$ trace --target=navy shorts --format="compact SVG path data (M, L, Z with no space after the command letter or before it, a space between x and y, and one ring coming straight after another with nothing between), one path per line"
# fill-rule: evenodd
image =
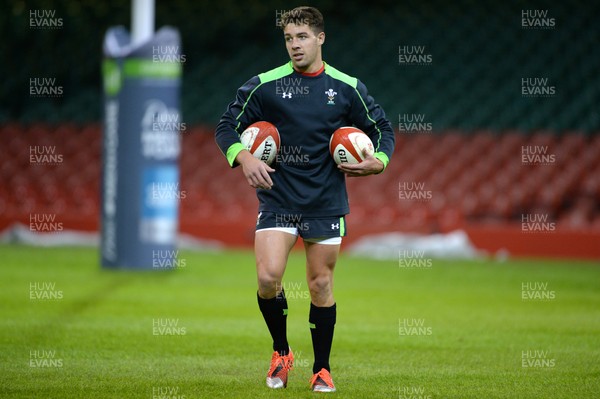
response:
M269 230L276 230L302 237L306 241L315 242L323 244L337 245L341 243L341 237L346 236L345 220L345 216L308 217L304 217L299 213L276 213L263 211L258 214L256 226L256 231Z

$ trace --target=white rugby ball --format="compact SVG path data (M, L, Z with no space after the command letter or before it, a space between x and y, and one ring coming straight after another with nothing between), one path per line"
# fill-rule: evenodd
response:
M280 137L277 128L269 122L264 121L260 121L252 124L245 129L240 136L240 140L242 144L253 156L269 165L275 160L280 147Z
M329 147L331 155L337 165L346 163L351 164L357 164L363 161L365 156L362 152L366 150L367 155L374 155L374 146L370 138L361 130L355 127L341 127L334 132L330 139Z

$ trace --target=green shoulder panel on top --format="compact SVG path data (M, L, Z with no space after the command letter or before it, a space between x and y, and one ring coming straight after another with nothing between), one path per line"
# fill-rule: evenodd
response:
M358 79L354 77L348 75L325 63L325 73L332 77L333 78L341 81L345 83L354 88L358 87L357 86Z
M293 68L290 62L266 72L262 73L258 75L261 84L263 84L283 77L293 73Z

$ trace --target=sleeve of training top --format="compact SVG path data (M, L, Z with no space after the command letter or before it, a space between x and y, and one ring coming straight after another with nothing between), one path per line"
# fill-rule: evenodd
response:
M221 118L217 126L215 133L215 141L226 158L231 167L238 166L234 159L244 148L240 141L240 135L248 126L257 121L262 120L262 109L259 96L257 95L256 90L260 85L260 81L259 77L255 76L238 89L236 99L228 105L227 109Z
M362 130L370 137L373 142L375 150L374 156L383 162L385 171L393 152L395 144L395 138L393 129L383 110L368 93L367 88L362 82L358 81L355 90L356 95L353 99L351 112L352 122L355 126Z

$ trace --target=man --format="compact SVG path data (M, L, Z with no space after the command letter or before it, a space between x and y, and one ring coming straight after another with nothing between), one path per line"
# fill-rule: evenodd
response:
M345 215L349 213L345 176L365 176L383 172L394 149L394 133L383 111L368 94L365 85L322 61L322 48L325 38L323 16L314 7L298 7L282 15L281 22L287 51L291 60L282 66L252 78L238 90L236 100L229 105L216 129L216 142L232 167L240 165L248 182L257 192L259 208L255 237L255 252L258 282L258 304L273 340L273 354L266 381L269 388L283 388L287 386L288 373L293 365L293 354L288 344L286 332L287 305L282 280L289 253L300 235L303 239L307 262L306 271L311 300L309 319L314 355L313 376L310 382L312 391L335 392L335 387L331 377L329 359L336 319L336 305L333 294L333 274L345 228ZM269 121L279 129L282 149L302 157L279 157L271 167L253 157L240 143L239 134L256 121ZM331 135L338 127L354 125L370 136L377 151L359 164L337 166L330 155L328 146Z

